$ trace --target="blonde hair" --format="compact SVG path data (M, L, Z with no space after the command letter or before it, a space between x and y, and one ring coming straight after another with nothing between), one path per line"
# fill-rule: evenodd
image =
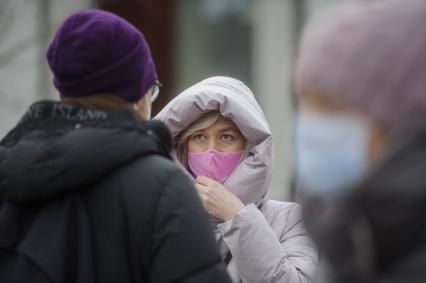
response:
M196 120L192 122L189 126L178 135L177 140L177 158L186 169L187 167L187 153L188 155L187 142L188 138L196 132L202 130L206 129L213 125L217 121L221 115L218 111L211 111L204 114Z
M77 104L89 108L93 108L101 110L108 112L112 112L117 111L124 109L129 109L137 119L143 119L138 112L134 110L133 103L123 99L115 95L107 94L98 94L100 95L95 95L84 97L63 98L61 102L68 103Z

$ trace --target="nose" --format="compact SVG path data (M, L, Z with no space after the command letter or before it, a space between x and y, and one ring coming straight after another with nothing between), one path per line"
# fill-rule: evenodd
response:
M208 151L212 150L219 151L219 147L215 139L210 139L208 143L207 151Z

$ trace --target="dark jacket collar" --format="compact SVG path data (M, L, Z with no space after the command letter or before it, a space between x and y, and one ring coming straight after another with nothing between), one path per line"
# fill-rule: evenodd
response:
M71 191L84 189L91 186L122 166L148 154L160 154L168 157L170 137L165 126L156 122L144 122L136 120L131 112L126 110L110 113L74 105L51 101L42 101L32 105L24 115L18 124L0 143L0 196L14 202L39 202Z

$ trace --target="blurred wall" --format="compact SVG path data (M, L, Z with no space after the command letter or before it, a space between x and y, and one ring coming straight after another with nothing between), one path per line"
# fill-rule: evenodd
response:
M317 16L322 13L325 12L335 5L340 4L344 2L351 1L349 0L304 0L304 7L306 19L310 19Z
M252 87L252 58L251 54L252 46L253 26L252 17L253 1L243 0L177 0L175 35L176 44L175 53L175 61L176 91L178 92L210 76L221 75L231 76L240 79Z
M45 60L45 50L48 44L52 31L71 11L89 7L89 1L77 0L0 0L0 136L4 136L16 123L28 106L35 100L51 98L56 96L50 82L50 77Z
M255 2L253 13L254 24L253 37L253 50L252 55L254 64L252 71L254 81L253 85L257 98L263 109L271 127L274 147L274 171L269 196L274 199L285 200L290 200L292 168L292 102L290 80L297 38L298 38L296 25L297 21L296 5L294 1L264 0Z
M0 133L2 136L13 126L20 115L32 100L38 96L39 78L37 74L39 69L39 58L41 39L43 36L43 32L39 27L39 15L41 12L39 5L41 1L34 1L14 0L12 1L2 1L0 5L0 113Z

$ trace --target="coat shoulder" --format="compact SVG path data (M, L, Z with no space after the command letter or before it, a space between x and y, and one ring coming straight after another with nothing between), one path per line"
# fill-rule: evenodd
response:
M154 216L158 210L159 201L170 187L178 187L178 188L191 186L190 182L188 179L174 163L173 161L159 155L149 155L134 160L121 168L112 173L92 190L88 194L90 202L98 204L100 212L107 208L104 206L115 207L112 211L118 212L124 210L127 217L133 218L142 223L146 222Z
M163 157L159 155L150 155L133 161L114 174L116 178L120 179L125 193L131 193L133 190L135 194L143 188L145 193L161 194L167 186L169 182L176 182L177 179L187 178L172 160Z

